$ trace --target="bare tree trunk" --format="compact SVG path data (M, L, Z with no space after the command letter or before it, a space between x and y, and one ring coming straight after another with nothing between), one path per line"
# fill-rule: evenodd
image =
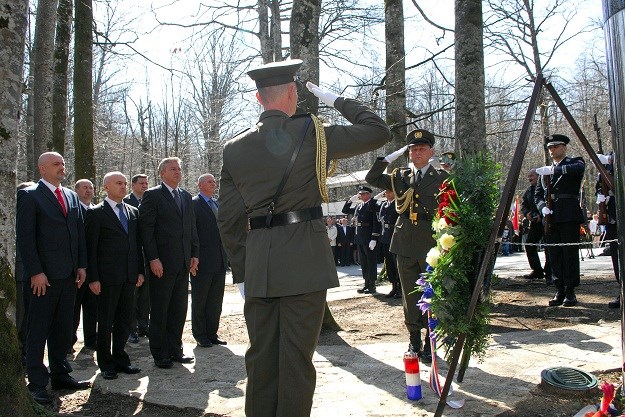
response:
M405 125L406 119L405 64L404 29L403 0L385 0L385 29L386 51L386 75L385 79L386 91L386 121L391 129L392 137L388 145L388 150L396 150L405 145L405 138L407 129ZM396 162L397 167L405 162L400 158Z
M53 97L52 108L52 136L53 150L62 154L64 154L67 120L68 80L69 47L71 36L72 17L73 5L72 0L59 0L59 4L57 13L58 17L57 24L54 57L55 62L54 69Z
M34 100L32 88L32 82L28 82L29 86L27 92L26 116L25 123L26 128L24 137L26 153L26 178L29 180L35 179L39 177L37 166L35 159L34 142ZM31 63L29 73L32 74L32 65Z
M259 16L259 29L258 36L260 41L261 51L261 56L264 64L265 63L283 60L281 37L281 20L279 11L280 7L280 0L258 0L257 5L257 12ZM269 9L272 13L271 19L269 19Z
M74 137L75 159L75 179L86 178L90 179L95 183L95 165L94 161L93 126L92 69L93 62L92 39L92 25L93 19L92 0L77 0L75 7L75 41L74 74Z
M455 0L455 65L456 83L455 87L456 103L456 138L459 142L461 151L473 154L486 149L485 106L484 83L483 25L481 0Z
M20 356L15 325L16 312L15 305L15 280L13 275L15 247L15 193L16 177L15 164L8 162L16 160L18 146L18 130L23 84L22 80L25 45L25 36L28 19L28 0L6 0L0 11L0 21L2 25L0 32L0 101L0 157L5 162L0 169L0 239L3 243L0 247L0 309L0 333L3 337L0 353L0 366L4 373L0 381L0 415L22 417L35 416L18 360Z
M299 71L300 77L304 80L309 80L317 84L319 83L319 19L321 4L321 0L294 0L290 22L291 56L303 60L303 64ZM318 99L312 94L307 91L301 95L298 105L297 113L317 113L318 107Z
M33 81L34 127L34 154L35 158L52 148L52 97L54 70L54 44L57 6L58 0L38 1L33 52ZM39 175L37 171L35 175Z

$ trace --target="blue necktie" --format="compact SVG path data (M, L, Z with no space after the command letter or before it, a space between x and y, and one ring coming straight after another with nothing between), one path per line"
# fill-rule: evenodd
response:
M215 214L217 214L218 210L218 206L216 202L213 198L209 198L208 201L208 203L210 207Z
M128 233L128 219L125 213L125 211L122 203L120 203L115 206L118 208L119 212L119 219L126 233Z
M178 189L173 189L172 191L174 199L178 208L179 213L182 213L182 205L181 200Z

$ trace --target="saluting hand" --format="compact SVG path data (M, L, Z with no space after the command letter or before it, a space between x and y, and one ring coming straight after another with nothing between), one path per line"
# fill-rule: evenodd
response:
M408 150L408 145L405 145L405 146L394 152L386 156L384 159L385 162L391 163L401 156L402 155Z
M322 90L320 87L314 84L309 81L306 84L307 89L313 94L317 97L328 106L333 107L336 100L339 96L333 93Z
M152 272L156 277L161 278L163 275L163 267L161 262L159 258L152 260L151 260L149 264L150 264L150 268Z
M49 287L50 285L46 275L43 273L41 273L31 277L31 287L33 290L33 294L37 296L41 296L45 295L46 291L46 287Z

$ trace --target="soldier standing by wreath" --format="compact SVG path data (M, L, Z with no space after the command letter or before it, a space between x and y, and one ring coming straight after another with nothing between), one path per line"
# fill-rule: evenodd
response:
M432 220L438 207L437 196L441 184L449 175L445 172L437 170L428 163L434 152L433 147L435 140L434 135L427 130L417 129L408 133L406 146L385 157L378 158L366 176L366 182L383 189L392 189L396 199L396 208L399 215L396 222L390 250L396 254L400 280L403 291L403 303L405 323L410 335L409 349L418 353L423 362L431 362L431 352L428 337L427 316L423 315L417 305L422 293L413 290L421 273L425 272L426 266L425 258L428 251L437 244L432 237ZM390 174L383 173L387 166L406 152L407 149L414 168L397 168ZM426 329L426 339L421 338L421 329Z
M320 333L325 307L327 289L339 286L336 268L328 240L321 207L322 201L328 201L326 183L327 163L330 159L345 158L371 151L383 145L391 134L383 120L360 102L327 92L309 82L306 87L329 107L335 108L353 125L332 125L324 127L313 114L295 115L298 98L295 74L302 63L301 59L267 64L247 73L255 81L258 90L256 96L264 111L255 125L226 143L223 152L218 223L223 243L230 260L235 284L244 282L245 303L244 314L250 342L245 357L247 377L245 413L249 417L304 417L310 415L316 379L316 374L312 359Z
M554 164L536 169L537 174L542 176L536 187L535 194L535 201L544 218L546 239L547 243L556 245L546 247L552 270L552 278L557 289L555 296L549 302L549 306L575 306L577 302L574 290L580 283L579 249L577 245L557 245L563 243L579 243L580 237L579 232L581 223L585 222L584 214L580 206L579 195L585 168L585 163L582 157L566 157L566 146L570 140L567 136L559 134L545 136L545 143Z
M371 198L372 189L366 186L360 186L358 193L345 202L342 212L345 214L352 214L356 220L355 227L354 243L357 247L362 273L364 280L364 287L356 291L359 293L372 294L376 294L377 264L377 255L375 250L380 234L380 223L377 217L376 208L376 201ZM356 207L351 208L352 203L357 203Z

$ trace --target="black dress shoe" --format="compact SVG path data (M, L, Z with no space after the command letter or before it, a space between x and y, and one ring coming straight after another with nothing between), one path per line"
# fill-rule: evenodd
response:
M45 387L29 387L29 389L32 399L36 402L40 404L47 404L52 402L53 398L48 392Z
M368 290L368 288L367 287L363 287L363 288L357 290L357 293L361 293L359 294L366 293L364 292Z
M208 348L213 346L213 343L210 341L197 341L197 346L205 348Z
M549 306L559 306L563 304L564 300L564 294L558 292L555 295L549 302Z
M185 364L192 363L194 360L194 358L189 356L183 355L176 355L178 356L173 356L171 357L171 361Z
M227 345L227 342L219 339L220 338L213 338L209 341L214 345Z
M418 353L418 356L423 363L426 364L431 364L432 362L432 356L431 352L422 351Z
M159 368L166 369L170 368L173 366L173 362L171 360L167 359L154 359L154 361L155 365Z
M112 370L104 370L106 371L101 371L101 376L102 374L103 379L107 380L111 380L119 378L116 372Z
M568 307L574 306L577 304L577 300L575 296L573 295L572 297L568 297L570 296L565 297L562 303L563 306Z
M544 277L544 273L543 272L533 271L532 273L525 275L523 275L523 278L532 280L533 279L540 279Z
M127 365L129 366L116 367L116 371L119 372L127 374L136 374L141 372L141 369L137 367L131 366L133 365Z
M620 307L620 297L617 297L615 300L611 301L608 303L608 307L612 309L619 309Z
M377 292L375 288L371 289L367 288L362 292L365 294L376 294Z
M53 390L66 389L72 389L77 390L90 388L90 381L78 381L74 378L69 375L64 376L51 379L51 387Z
M135 344L139 342L139 338L137 333L131 333L128 338L128 342L131 343Z

